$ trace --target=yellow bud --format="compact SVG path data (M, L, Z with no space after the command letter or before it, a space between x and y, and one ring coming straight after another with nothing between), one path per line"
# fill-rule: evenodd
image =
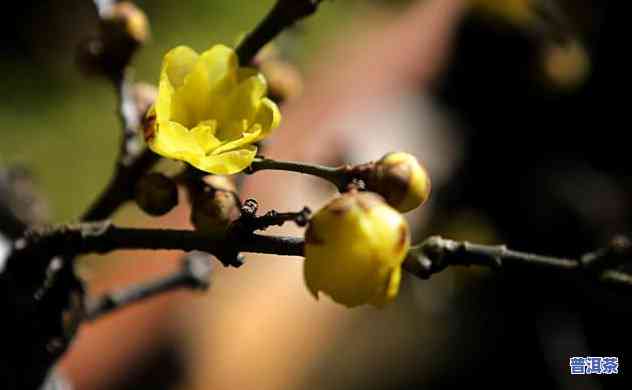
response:
M563 45L549 45L544 48L542 62L545 74L549 80L556 86L563 88L571 88L579 86L587 77L590 71L590 59L583 45L577 41L573 41Z
M396 152L387 154L374 165L366 181L367 189L378 193L384 197L388 204L401 212L406 212L414 209L422 205L429 197L431 190L431 182L426 170L421 166L416 158L408 153L400 152Z
M314 215L305 234L305 248L304 279L309 290L317 299L319 290L330 296L337 302L352 307L367 303L380 307L395 298L398 292L401 274L401 265L406 256L410 243L410 235L407 222L399 212L387 205L379 195L367 192L358 193L354 191L337 197Z
M174 181L160 173L151 173L144 176L137 182L135 192L135 201L140 208L148 214L158 216L166 214L178 204L178 194L177 187Z
M240 202L235 190L234 184L226 176L210 175L203 178L204 184L199 188L191 188L190 191L192 207L191 216L191 222L196 230L215 235L224 235L232 222L239 218L240 214Z

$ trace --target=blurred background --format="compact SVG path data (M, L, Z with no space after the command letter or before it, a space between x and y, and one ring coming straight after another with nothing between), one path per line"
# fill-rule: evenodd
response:
M266 146L265 156L330 164L371 161L394 149L408 151L425 163L433 180L433 195L428 205L408 215L418 241L430 234L483 243L505 243L514 249L571 257L603 245L614 234L631 230L632 185L625 157L629 148L621 128L626 110L620 97L627 61L612 19L621 3L593 0L558 1L554 15L564 15L562 26L508 2L508 8L496 9L492 0L371 1L339 0L324 2L317 13L276 40L276 55L294 67L293 96L282 106L285 122ZM78 389L458 389L468 386L557 389L628 389L626 366L631 355L629 293L610 289L573 277L516 269L495 273L475 268L449 269L424 281L405 276L397 302L383 309L363 308L349 310L322 297L316 302L304 287L299 259L249 255L243 268L216 269L211 289L205 295L183 292L157 298L85 326L59 368ZM83 76L75 66L75 48L96 31L97 19L93 3L87 0L27 0L7 6L1 31L0 165L19 164L35 175L40 191L49 201L52 222L74 221L108 181L118 150L119 126L115 113L116 95L107 81ZM155 84L164 52L182 43L201 51L215 43L233 44L263 17L274 1L221 0L135 1L147 13L153 37L134 59L135 78ZM81 258L79 271L93 295L164 274L178 267L179 252L138 252ZM332 188L314 179L280 173L261 172L244 180L241 198L256 197L262 209L297 210L306 204L316 210L333 195ZM114 217L117 224L190 228L187 202L182 205L164 217L152 220L130 203ZM571 376L568 363L571 356L618 356L619 376ZM288 227L270 231L301 235L301 230Z

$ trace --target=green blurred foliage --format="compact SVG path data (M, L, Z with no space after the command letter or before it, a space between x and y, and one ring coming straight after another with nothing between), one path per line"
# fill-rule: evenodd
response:
M31 170L44 194L50 200L53 216L56 221L67 221L77 217L105 185L111 175L118 148L119 125L115 113L116 97L111 87L105 80L83 77L74 66L74 48L77 41L84 38L96 21L90 18L92 10L77 11L68 7L50 8L59 14L48 15L47 7L30 10L26 36L34 36L40 47L26 60L7 56L0 59L0 71L3 75L0 105L0 163L21 163ZM183 44L202 50L215 43L234 44L240 36L255 26L272 4L274 0L191 0L185 1L148 0L136 2L147 14L151 24L152 38L134 59L136 79L153 83L157 81L162 55L170 48ZM361 0L326 1L314 17L281 36L280 43L287 55L300 64L304 64L317 56L318 46L335 36L348 22L351 15L360 12L369 5ZM88 7L92 2L76 2L78 7ZM41 26L41 21L51 20L51 26ZM86 24L88 28L72 28ZM73 20L69 28L68 19Z

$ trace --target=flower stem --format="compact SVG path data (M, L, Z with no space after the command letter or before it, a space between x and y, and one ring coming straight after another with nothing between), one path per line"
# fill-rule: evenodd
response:
M296 172L316 176L328 181L335 185L341 192L351 182L352 178L350 174L351 170L349 166L331 167L315 164L289 161L275 160L264 158L255 158L246 172L250 174L263 170L278 170Z

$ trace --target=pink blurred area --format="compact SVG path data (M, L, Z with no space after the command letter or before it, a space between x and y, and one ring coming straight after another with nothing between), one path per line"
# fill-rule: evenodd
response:
M178 389L264 389L351 388L368 382L388 384L389 377L403 376L411 367L404 363L407 357L419 356L418 343L428 342L421 358L427 359L426 371L437 368L430 358L448 342L443 311L427 294L449 294L451 277L438 277L422 296L407 296L382 311L370 308L350 310L332 303L326 296L314 301L303 285L300 259L248 255L246 264L240 269L215 267L213 285L206 295L180 291L124 310L85 327L60 366L78 389L114 389L163 344L173 343L187 366ZM283 123L265 149L266 157L324 163L368 161L396 148L417 154L438 181L456 157L450 154L449 128L422 93L438 75L450 49L451 37L464 9L464 0L415 1L407 9L398 11L378 9L348 27L348 32L319 52L305 75L304 95L283 106ZM306 204L316 210L334 193L326 184L298 175L264 172L246 178L241 198L256 197L262 209L296 210ZM91 294L153 278L176 268L179 252L131 253L123 252L110 256L112 265L89 280ZM189 227L187 206L182 206L158 222L163 226ZM270 231L301 235L301 230L290 226ZM423 224L423 212L412 215L412 223ZM115 259L137 258L132 266Z

